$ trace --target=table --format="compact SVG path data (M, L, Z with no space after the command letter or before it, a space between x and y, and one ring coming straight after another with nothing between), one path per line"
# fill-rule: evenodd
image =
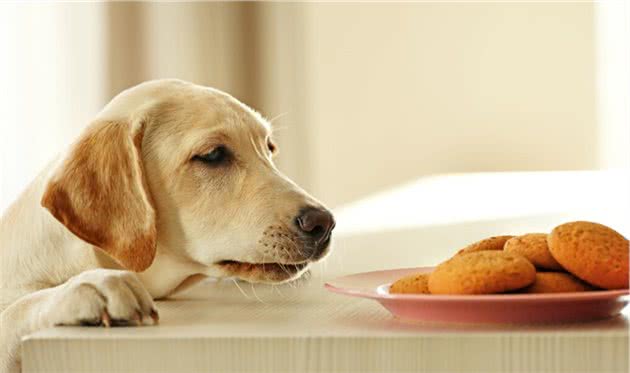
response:
M396 320L375 301L345 297L327 292L315 281L306 287L267 289L242 286L247 297L230 281L204 283L174 300L158 302L162 320L158 327L102 329L73 327L55 328L39 332L27 338L23 344L24 372L198 372L202 371L233 372L481 372L628 372L628 315L607 320L588 323L532 326L414 324Z

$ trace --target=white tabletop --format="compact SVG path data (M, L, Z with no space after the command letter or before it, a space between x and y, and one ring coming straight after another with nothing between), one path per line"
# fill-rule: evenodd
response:
M314 281L308 286L296 288L259 288L244 287L245 297L231 281L205 283L175 300L160 302L161 322L158 327L122 328L89 328L71 327L48 329L32 336L23 343L24 372L192 372L207 371L230 372L300 372L397 371L535 372L550 371L577 372L628 372L628 315L607 320L587 323L540 325L461 325L409 323L397 320L376 302L329 293Z
M397 198L395 193L339 209L337 216L342 219L334 251L326 262L313 268L311 280L298 286L271 287L242 284L239 290L232 281L207 281L171 300L158 302L161 318L160 325L134 328L113 328L61 327L41 331L27 337L23 343L23 371L28 372L191 372L207 371L230 372L405 372L409 371L518 372L627 372L629 368L628 307L621 316L612 319L585 323L537 325L484 325L409 323L395 319L376 302L329 293L322 287L325 280L342 274L389 268L433 265L443 260L463 244L493 234L545 231L561 222L587 214L595 215L602 212L596 202L590 211L563 206L514 216L486 217L478 221L466 218L431 223L426 216L431 213L416 205L418 219L398 228L390 226L382 230L373 228L392 211L363 207ZM459 216L468 216L470 206L463 205ZM492 188L486 194L477 196L492 202ZM604 219L617 220L619 215L602 214ZM458 181L463 193L467 185L464 179ZM365 218L366 211L373 211L372 222ZM448 198L435 191L434 199ZM390 200L391 209L401 208ZM362 216L353 218L353 211Z

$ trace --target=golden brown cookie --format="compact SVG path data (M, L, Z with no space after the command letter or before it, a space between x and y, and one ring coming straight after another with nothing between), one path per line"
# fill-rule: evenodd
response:
M543 233L531 233L509 239L505 244L504 249L506 251L520 254L527 258L536 268L551 270L564 270L560 264L555 260L549 251L547 243L547 234Z
M581 292L595 289L589 285L568 273L560 272L537 272L535 283L523 289L522 292L529 293L549 293L572 292Z
M514 237L510 235L503 235L501 236L496 236L484 239L469 245L458 251L456 255L466 254L474 252L492 250L503 250L505 242Z
M432 294L490 294L507 292L525 287L533 283L536 275L535 267L524 257L520 255L503 251L495 250L491 251L481 251L469 253L465 255L458 255L439 265L429 277L429 289Z
M565 269L577 277L595 286L607 289L617 289L628 288L629 282L629 241L620 234L607 226L592 222L579 221L563 224L554 228L548 237L548 243L551 254Z
M391 285L389 291L390 293L407 294L429 294L428 283L429 273L423 273L421 274L415 274L404 277L398 280Z

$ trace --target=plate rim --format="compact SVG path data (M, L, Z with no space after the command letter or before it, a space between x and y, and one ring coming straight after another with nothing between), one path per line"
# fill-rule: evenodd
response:
M421 294L395 294L380 292L378 290L386 285L389 287L390 283L382 283L369 290L363 289L355 289L339 287L333 284L340 279L345 278L405 270L418 270L418 274L424 271L429 271L435 268L431 266L425 266L423 267L407 267L355 273L342 276L338 276L331 280L327 281L324 285L326 289L334 293L351 296L381 300L437 301L438 302L460 302L464 301L487 302L507 302L558 301L580 301L614 299L621 297L628 298L623 301L630 301L630 289L602 290L596 290L580 292L546 293L534 294L491 294L469 295L443 295Z

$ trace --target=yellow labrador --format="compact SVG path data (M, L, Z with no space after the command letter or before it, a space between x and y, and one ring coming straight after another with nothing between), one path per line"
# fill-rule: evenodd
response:
M309 264L324 257L328 250L334 219L327 209L277 170L272 159L275 150L268 123L255 112L232 97L217 90L177 80L149 81L122 92L109 103L67 152L40 174L0 220L0 370L19 371L19 343L21 336L39 329L59 325L86 325L135 324L157 316L153 299L164 297L207 276L235 276L248 281L275 283L294 280L307 270Z

